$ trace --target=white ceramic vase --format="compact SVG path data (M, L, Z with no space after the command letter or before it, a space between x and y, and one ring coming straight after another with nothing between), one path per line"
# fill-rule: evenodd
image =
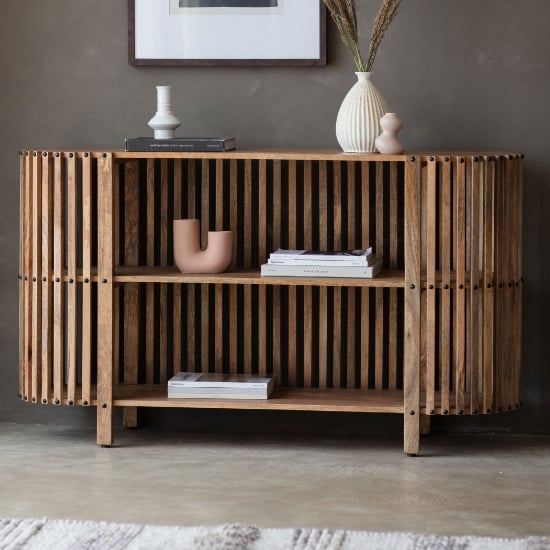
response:
M370 80L372 72L356 72L358 80L345 97L339 110L336 123L336 136L339 143L344 152L353 152L358 153L375 152L375 139L380 133L380 119L387 110L386 102L380 93Z
M397 133L402 129L403 125L402 121L396 113L386 113L380 120L380 125L383 132L376 138L375 143L376 148L381 154L395 155L403 153L404 149L397 136Z
M172 110L171 90L172 86L156 86L157 92L157 110L155 114L147 124L154 130L154 139L170 139L175 137L175 129L180 126L181 122L174 114Z

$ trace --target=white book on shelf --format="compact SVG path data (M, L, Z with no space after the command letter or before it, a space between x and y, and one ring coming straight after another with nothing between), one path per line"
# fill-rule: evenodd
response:
M267 262L268 264L279 265L292 265L305 266L309 265L314 266L328 266L351 267L361 267L372 266L377 262L377 258L373 255L365 259L361 258L353 259L351 256L350 259L341 259L337 260L329 259L323 260L317 259L311 259L305 256L303 258L287 259L276 257L270 257Z
M169 379L168 386L171 387L218 388L234 388L263 389L272 387L274 383L274 379L272 375L263 376L243 374L205 373L183 372L179 372Z
M351 260L363 263L360 265L367 265L369 261L374 254L372 247L360 250L321 251L305 250L292 250L278 249L270 253L269 260L286 261L298 260L302 261L306 260L311 261L336 262L346 262Z
M218 393L213 393L205 391L200 393L190 394L175 393L169 390L168 393L168 398L191 399L214 399L237 400L265 400L269 398L269 394L253 394L231 393L222 394Z
M382 260L379 260L371 266L351 266L325 265L321 266L311 265L279 265L266 263L261 266L261 275L267 277L300 277L323 278L373 278L381 271L382 265Z

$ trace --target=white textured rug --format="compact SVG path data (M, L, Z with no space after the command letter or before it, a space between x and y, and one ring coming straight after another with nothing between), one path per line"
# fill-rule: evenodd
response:
M19 519L0 519L0 549L5 550L120 550L193 549L206 550L408 550L550 550L550 537L532 537L512 539L479 537L457 537L403 533L377 533L373 532L313 529L262 529L249 525L225 525L209 527L149 526L86 521Z

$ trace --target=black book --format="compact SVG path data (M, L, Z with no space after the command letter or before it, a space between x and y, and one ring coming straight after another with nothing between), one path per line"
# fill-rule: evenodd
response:
M165 139L158 139L146 137L141 137L137 138L129 138L125 139L125 151L130 152L191 152L195 151L202 152L210 151L217 152L222 152L236 149L236 138L206 137L181 137Z

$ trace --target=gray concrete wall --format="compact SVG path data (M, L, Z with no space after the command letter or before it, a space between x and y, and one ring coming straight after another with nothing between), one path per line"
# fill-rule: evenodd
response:
M22 403L17 398L18 151L21 147L121 147L124 137L147 134L146 122L155 109L155 84L171 84L174 88L174 107L187 135L236 134L240 146L335 147L334 120L340 101L354 81L354 67L333 26L328 24L328 67L278 68L196 67L180 68L138 68L127 65L127 9L125 0L2 0L0 27L0 177L2 197L0 201L0 421L94 424L94 411L45 408ZM382 45L374 68L376 84L406 124L401 137L409 149L504 149L525 152L524 295L524 409L507 415L485 418L437 419L441 429L501 430L550 433L550 295L549 258L550 214L550 168L548 140L550 88L549 0L462 0L458 2L435 0L404 0L400 13ZM185 419L187 425L233 425L236 421L265 426L265 415L174 412L172 417L158 411L147 414L148 422L156 426L170 418ZM365 37L369 34L374 3L358 0L361 29ZM293 425L318 426L319 416L291 415ZM323 415L323 423L340 430L344 424L341 415ZM289 425L289 414L269 416L271 424L283 430ZM344 425L361 429L371 421L351 415ZM378 426L396 422L381 416Z

